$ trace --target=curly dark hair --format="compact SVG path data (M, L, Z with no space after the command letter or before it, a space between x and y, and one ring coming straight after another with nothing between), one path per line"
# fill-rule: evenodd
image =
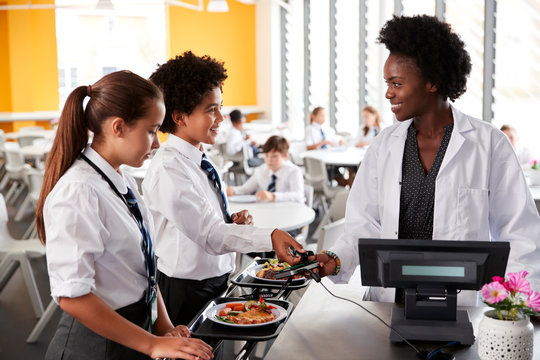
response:
M409 17L405 16L395 16L384 25L379 34L377 41L385 45L390 52L399 54L413 59L421 71L426 80L437 86L439 95L446 99L453 101L460 97L466 90L466 82L471 70L471 62L469 54L465 49L465 44L457 34L453 32L449 24L442 22L435 17L423 15Z
M174 110L187 114L191 114L196 107L202 102L203 98L217 86L221 87L224 81L227 77L226 70L223 63L212 58L207 55L200 57L195 55L190 51L186 51L181 55L169 60L164 64L160 65L156 71L148 78L161 89L164 95L164 99L166 110L165 118L160 128L161 132L172 133L176 130L176 124L171 117Z

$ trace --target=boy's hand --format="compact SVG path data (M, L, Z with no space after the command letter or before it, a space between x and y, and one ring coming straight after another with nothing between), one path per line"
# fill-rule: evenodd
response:
M293 257L289 250L289 246L293 246L298 252L303 253L306 251L291 235L284 231L276 229L272 232L271 236L272 240L272 245L277 257L280 261L285 261L291 265L295 265L301 262L301 257L299 256Z
M229 196L233 196L235 193L234 188L230 186L229 185L226 189L226 195Z
M275 199L275 194L271 192L264 190L259 190L261 191L257 191L255 195L258 202L266 201L274 201Z
M235 213L231 214L231 219L234 224L243 225L253 225L253 218L251 214L249 214L248 210L242 210L242 211Z

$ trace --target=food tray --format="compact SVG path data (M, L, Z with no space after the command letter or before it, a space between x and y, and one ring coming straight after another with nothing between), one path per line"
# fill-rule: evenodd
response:
M232 302L245 301L246 298L226 297L224 298L217 298L207 303L205 307L189 325L192 337L201 338L213 338L225 340L265 341L276 337L280 332L292 311L294 306L291 302L284 300L264 299L269 304L279 305L287 311L287 315L282 321L275 323L262 326L241 328L237 327L231 327L224 324L219 324L208 319L206 316L207 311L216 305Z
M282 289L286 282L284 279L282 282L270 282L254 277L250 275L252 268L263 264L270 259L265 258L261 259L257 259L252 262L240 273L231 279L231 283L238 286L243 287L259 288L274 289ZM304 278L302 279L297 279L295 280L287 286L287 290L297 290L306 287L309 283L311 279Z

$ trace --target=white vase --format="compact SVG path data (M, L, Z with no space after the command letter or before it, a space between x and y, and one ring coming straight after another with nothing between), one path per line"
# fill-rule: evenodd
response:
M491 310L484 313L478 328L478 354L481 360L533 360L534 329L528 316L523 316L515 321L503 320L499 320L495 310Z
M529 172L529 178L531 187L532 186L540 186L540 170L535 170L531 169Z

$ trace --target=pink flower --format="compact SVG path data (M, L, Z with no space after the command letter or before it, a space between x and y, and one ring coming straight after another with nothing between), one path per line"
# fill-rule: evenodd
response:
M497 276L493 276L492 279L495 282L497 282L501 284L504 284L505 279L503 277Z
M532 291L531 292L528 297L528 298L525 303L525 305L533 309L534 311L539 312L540 310L540 294L536 292Z
M495 281L484 285L481 290L483 296L486 301L491 304L497 303L504 300L508 297L508 293L504 286L500 283Z
M508 273L508 280L505 285L508 290L514 293L522 293L527 295L531 293L530 283L524 279L528 273L527 271L522 271L518 273Z

